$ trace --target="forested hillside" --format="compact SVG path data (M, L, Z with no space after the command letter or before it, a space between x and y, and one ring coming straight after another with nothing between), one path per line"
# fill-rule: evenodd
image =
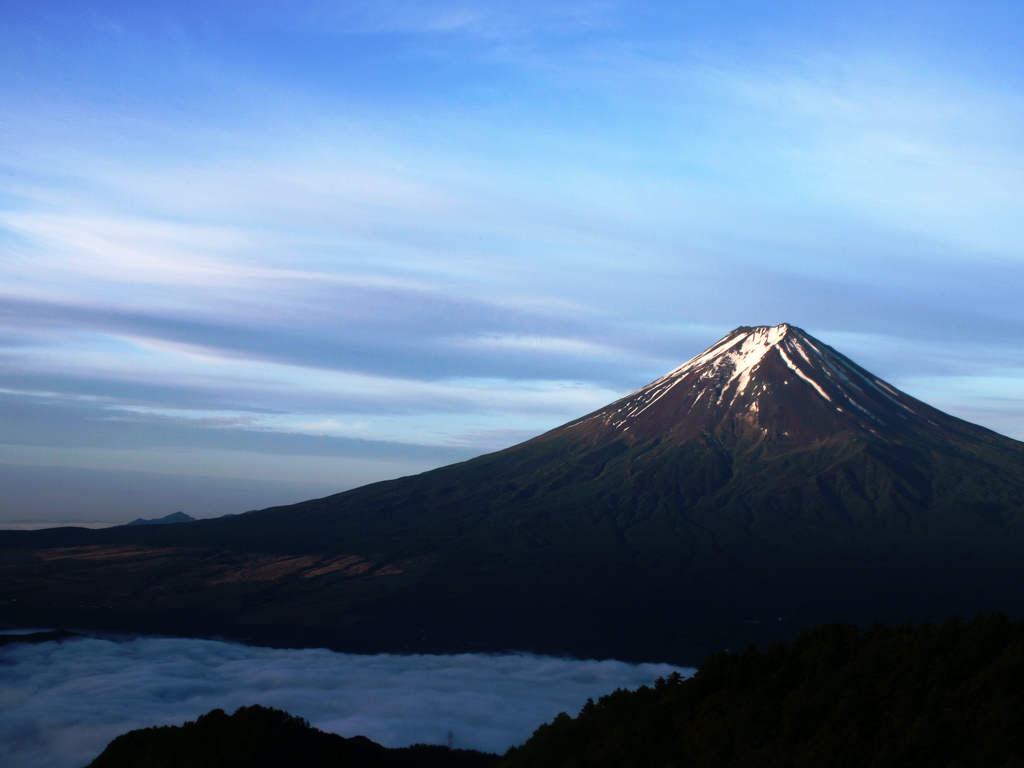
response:
M845 625L828 625L802 635L791 645L778 644L764 651L749 649L740 654L718 653L708 659L692 679L669 678L631 692L620 690L586 705L575 719L564 714L538 729L528 742L507 754L501 768L598 768L683 766L697 768L743 767L772 768L867 766L1024 766L1024 622L992 614L964 624L956 620L937 626L874 627L866 633Z

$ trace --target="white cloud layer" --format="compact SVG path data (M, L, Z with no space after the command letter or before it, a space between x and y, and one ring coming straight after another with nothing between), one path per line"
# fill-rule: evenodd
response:
M390 748L417 743L443 744L450 729L457 747L499 752L528 738L536 727L563 711L575 715L589 697L595 699L619 687L634 688L668 674L675 668L662 664L633 665L615 661L583 661L526 655L368 656L340 654L320 649L278 650L199 640L144 638L120 640L81 638L61 642L0 646L0 764L22 768L80 768L94 758L114 737L134 728L183 723L218 707L230 712L240 706L255 704L280 708L307 719L316 727L345 736L364 735Z

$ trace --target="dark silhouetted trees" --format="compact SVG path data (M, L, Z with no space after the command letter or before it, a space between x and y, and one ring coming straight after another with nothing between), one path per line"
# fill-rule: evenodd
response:
M135 730L116 738L88 768L296 768L484 768L495 764L499 756L466 750L451 750L444 746L420 745L399 749L388 749L364 737L345 738L317 730L303 719L279 710L257 706L241 707L231 716L218 708L182 726L168 726Z
M1004 615L989 615L966 624L956 619L942 624L889 628L878 624L865 632L847 625L828 625L802 635L790 645L777 644L765 650L713 654L690 680L674 675L634 691L619 690L585 706L575 719L563 714L538 729L530 740L507 754L501 768L601 768L636 767L722 768L726 766L768 768L871 766L1024 766L1024 622L1011 623Z

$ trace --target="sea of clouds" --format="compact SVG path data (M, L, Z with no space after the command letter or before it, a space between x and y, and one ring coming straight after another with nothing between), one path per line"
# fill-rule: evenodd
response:
M79 637L62 641L0 646L0 765L22 768L83 768L115 737L131 729L182 723L218 707L230 712L242 705L260 704L286 710L325 730L348 736L360 734L391 748L417 743L444 744L451 729L456 747L499 752L528 738L536 727L563 711L575 715L588 698L597 698L617 688L634 688L674 671L671 665L564 659L523 654L493 655L350 655L319 649L287 650L253 647L217 641L183 639Z

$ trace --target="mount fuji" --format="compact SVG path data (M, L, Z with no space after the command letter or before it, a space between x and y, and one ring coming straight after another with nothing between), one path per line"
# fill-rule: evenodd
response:
M694 663L710 650L783 639L824 620L901 622L996 610L1024 614L1024 444L943 413L905 394L799 328L785 325L740 328L668 374L609 405L522 444L462 463L302 503L186 525L7 533L0 537L0 622L83 626L238 637L258 642L321 645L359 651L517 650Z
M804 445L849 433L901 439L923 438L927 435L957 440L967 436L984 441L984 431L947 416L899 391L800 329L784 323L776 327L738 328L703 353L659 379L599 411L566 426L596 428L606 441L620 437L630 442L655 439L690 440L729 423L738 437L741 433L755 444L765 442Z

